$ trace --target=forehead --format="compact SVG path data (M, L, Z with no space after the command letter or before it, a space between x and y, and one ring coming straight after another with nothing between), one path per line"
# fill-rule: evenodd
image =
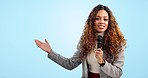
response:
M108 13L104 10L99 10L96 15L96 17L108 17Z

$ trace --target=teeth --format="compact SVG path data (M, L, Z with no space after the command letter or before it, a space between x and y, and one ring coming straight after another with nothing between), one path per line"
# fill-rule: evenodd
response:
M104 28L104 26L97 26L100 28Z

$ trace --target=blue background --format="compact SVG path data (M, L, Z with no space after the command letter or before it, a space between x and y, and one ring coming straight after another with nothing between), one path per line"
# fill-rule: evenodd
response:
M47 54L36 46L34 40L37 39L44 41L45 37L49 42L53 50L66 57L71 57L76 50L76 47L81 35L87 18L89 14L93 7L99 4L107 5L112 11L118 23L121 30L125 36L127 40L127 47L125 51L125 61L122 78L147 78L148 63L147 58L148 52L147 48L148 40L148 28L147 24L148 12L147 4L148 6L148 1L144 0L72 0L74 1L66 0L10 0L0 0L0 78L60 78L80 78L82 74L80 73L82 72L81 65L73 70L71 71L65 69L60 66L47 58Z

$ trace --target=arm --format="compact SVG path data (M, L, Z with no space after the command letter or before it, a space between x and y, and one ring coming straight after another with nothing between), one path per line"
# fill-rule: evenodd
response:
M78 66L81 62L81 59L79 57L80 52L79 51L79 47L77 47L78 51L74 53L74 55L70 58L66 58L62 56L59 54L58 54L52 50L50 45L46 39L45 40L46 43L39 41L40 40L35 40L36 45L43 50L48 53L48 58L49 58L58 64L67 69L71 70Z
M73 56L71 58L67 58L62 56L59 54L58 54L52 50L51 51L49 55L48 53L48 58L49 58L58 64L65 68L69 70L71 70L78 66L80 63L81 65L81 61L79 57L79 51L75 52Z
M124 52L120 52L118 55L118 59L112 64L106 61L105 60L105 64L102 68L101 66L101 70L105 72L108 76L113 77L117 77L117 78L121 76L122 74L122 68L124 64Z

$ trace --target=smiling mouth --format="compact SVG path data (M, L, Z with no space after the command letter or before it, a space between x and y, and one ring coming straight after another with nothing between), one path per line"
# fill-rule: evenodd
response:
M99 25L101 26L98 26L99 29L102 29L106 26Z

